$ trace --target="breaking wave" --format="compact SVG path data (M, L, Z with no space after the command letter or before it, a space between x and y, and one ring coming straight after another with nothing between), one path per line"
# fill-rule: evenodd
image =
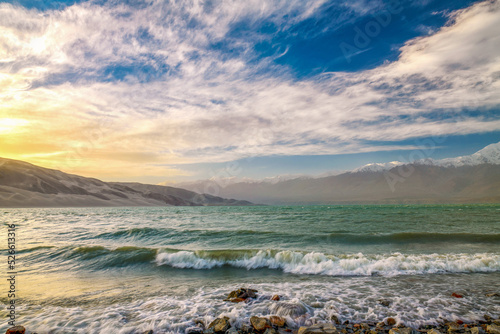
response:
M419 274L459 273L486 272L493 272L500 271L500 255L488 253L468 254L405 254L397 253L389 254L367 255L361 253L355 254L329 255L317 252L277 251L270 250L250 251L236 251L232 250L218 251L169 251L159 252L155 259L157 264L177 268L210 269L227 266L249 270L263 268L281 270L286 273L316 275L341 276L371 276L376 275L389 276Z

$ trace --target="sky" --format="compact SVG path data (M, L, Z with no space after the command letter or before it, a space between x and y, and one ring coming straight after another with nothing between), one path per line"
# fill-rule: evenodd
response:
M266 178L278 175L301 174L313 175L351 169L373 162L410 161L420 158L444 158L471 154L491 143L500 141L500 1L430 0L360 0L338 1L315 0L177 1L32 1L0 2L0 157L24 160L38 165L107 181L178 182L216 177Z

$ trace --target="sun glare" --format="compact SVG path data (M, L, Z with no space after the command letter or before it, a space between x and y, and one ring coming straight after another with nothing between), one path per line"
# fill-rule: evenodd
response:
M6 118L0 118L0 135L3 134L13 133L17 131L21 128L29 124L30 122L26 120L22 119Z

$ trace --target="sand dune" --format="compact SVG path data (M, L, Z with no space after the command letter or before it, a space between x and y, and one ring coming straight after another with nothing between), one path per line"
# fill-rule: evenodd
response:
M205 205L251 205L251 202L233 200L197 193L182 189L171 187L144 185L137 183L109 183L96 179L69 174L60 171L39 167L22 161L0 158L0 207L78 207L101 206L194 206Z

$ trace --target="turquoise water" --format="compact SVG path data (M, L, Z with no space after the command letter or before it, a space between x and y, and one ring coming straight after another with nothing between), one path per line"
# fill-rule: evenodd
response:
M2 223L16 224L16 239L18 250L18 323L36 332L67 333L138 333L151 329L158 333L182 332L197 319L209 321L220 315L228 315L233 323L244 322L252 315L280 314L284 312L278 303L265 299L274 294L281 294L283 303L302 305L306 312L300 317L289 316L288 323L296 326L329 319L333 314L342 320L375 321L391 316L412 327L457 319L472 321L481 319L485 313L497 318L500 314L500 299L486 295L500 290L500 205L416 205L412 206L304 206L117 208L3 209ZM260 298L252 303L234 304L222 301L229 291L241 286L257 288ZM453 292L461 293L465 298L450 297ZM391 301L389 306L380 305L381 299ZM4 292L0 299L5 305L8 301ZM6 311L1 311L0 316L5 319ZM5 320L0 331L8 327ZM8 291L6 284L0 287Z

